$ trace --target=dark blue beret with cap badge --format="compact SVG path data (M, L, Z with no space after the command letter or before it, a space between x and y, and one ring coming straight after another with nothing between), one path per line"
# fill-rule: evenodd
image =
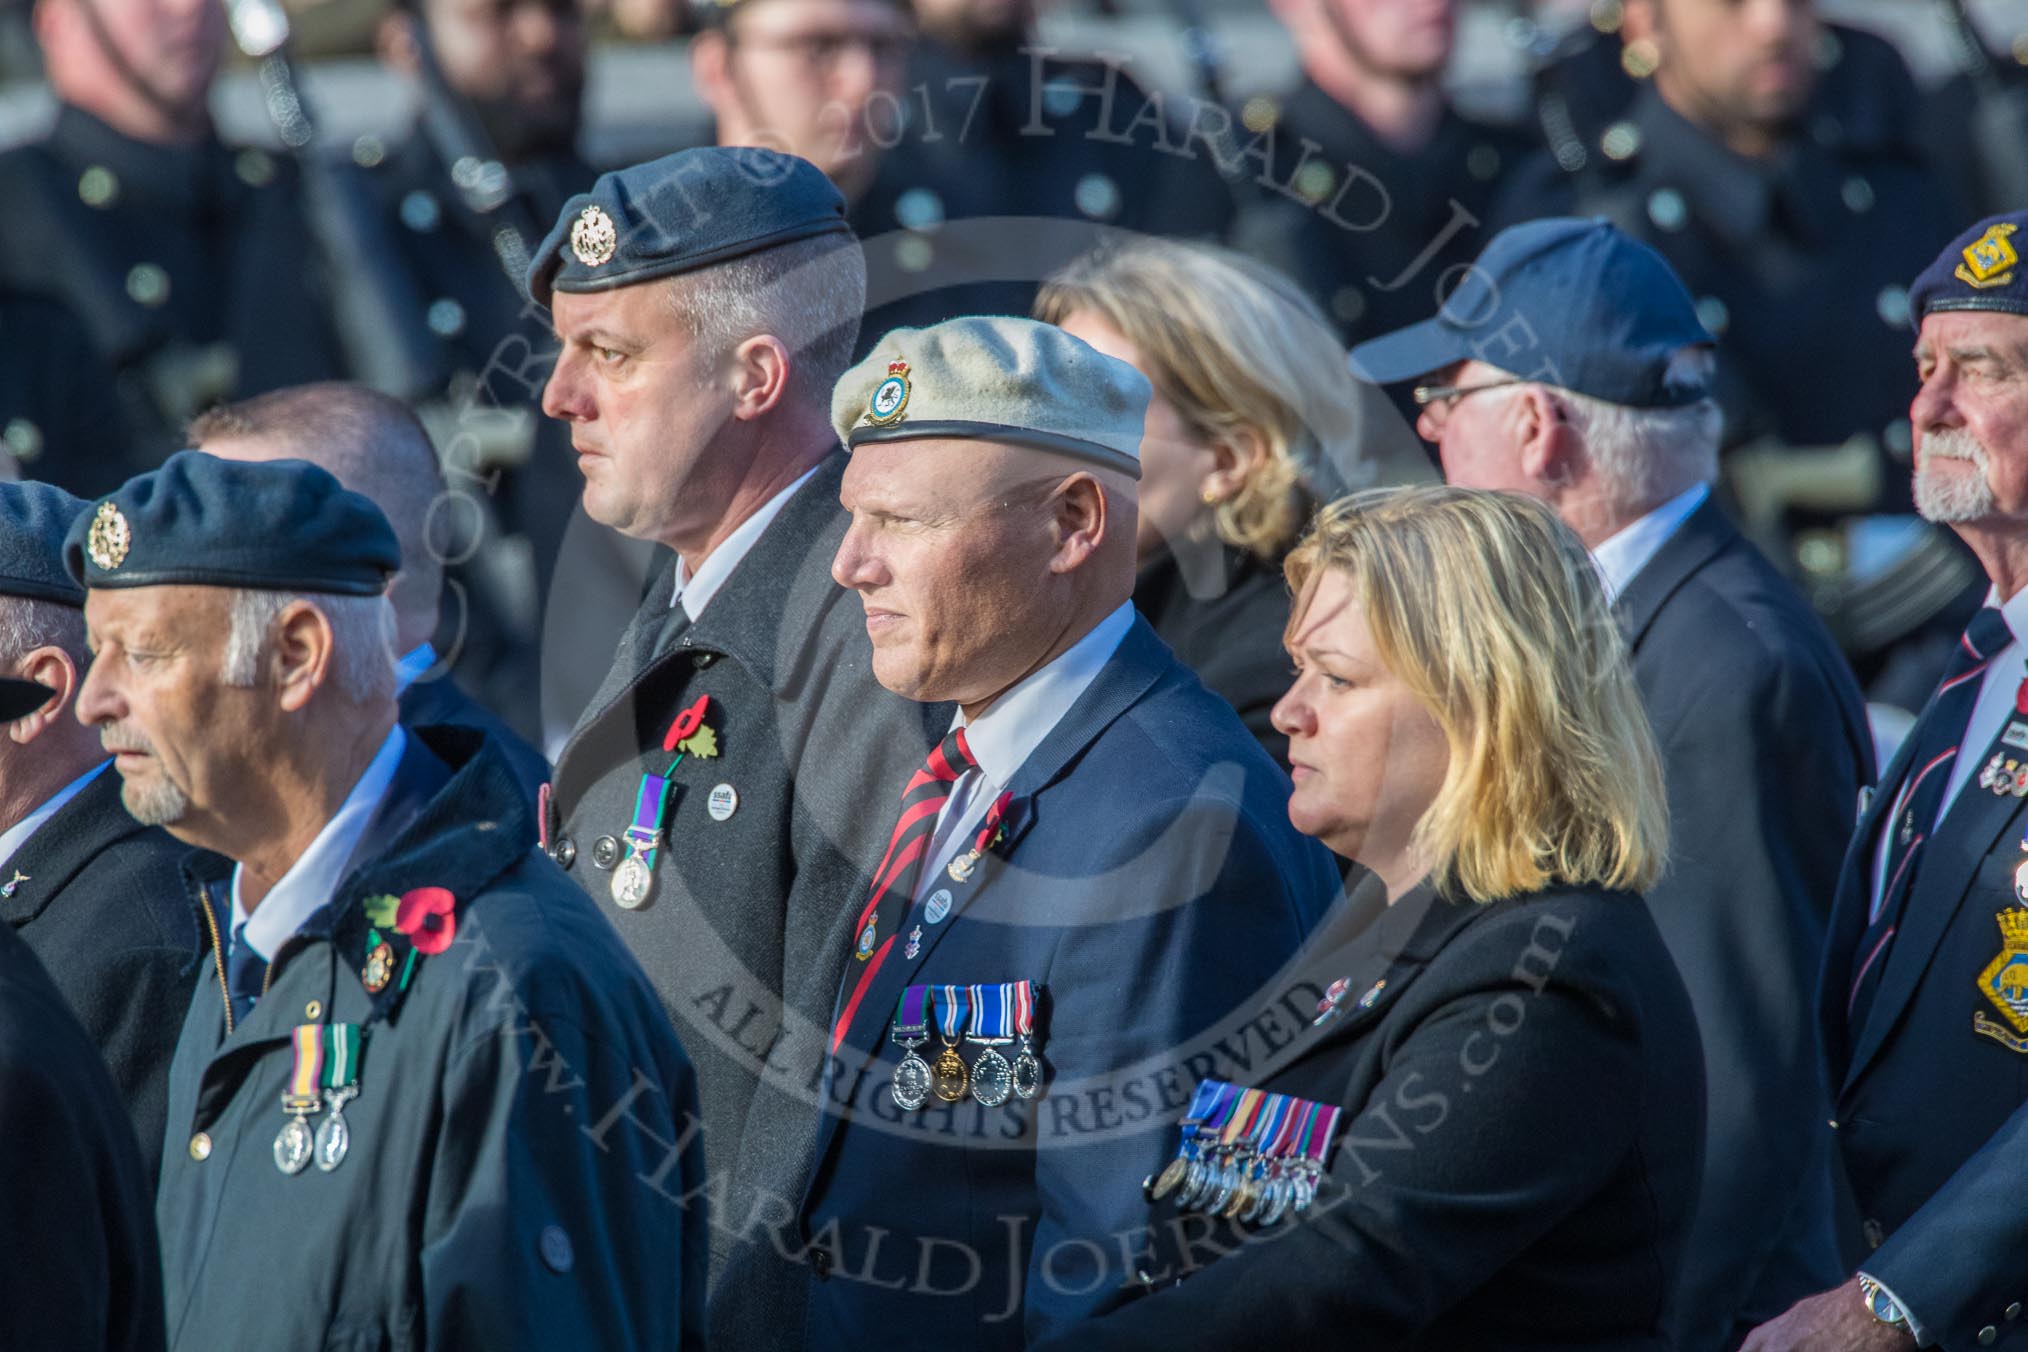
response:
M0 595L52 602L81 608L85 591L65 567L64 548L71 527L88 504L52 484L26 481L0 483Z
M602 174L587 192L568 199L555 225L533 255L526 280L529 296L547 306L554 291L598 292L700 269L778 246L826 234L851 235L841 194L817 166L792 155L757 147L701 147Z
M370 596L382 594L401 561L398 537L373 501L347 490L328 471L302 460L238 463L187 449L171 457L161 468L133 479L80 514L69 530L63 553L67 573L85 588L103 589L178 584L323 594Z
M1911 287L1908 300L1911 319L1918 327L1927 313L1943 311L1991 311L2028 315L2028 275L2023 274L2021 250L2028 247L2028 212L2015 212L1984 219L1947 246Z

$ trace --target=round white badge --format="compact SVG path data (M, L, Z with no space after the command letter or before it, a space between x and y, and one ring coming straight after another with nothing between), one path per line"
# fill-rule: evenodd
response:
M939 923L946 918L952 906L953 896L949 889L940 889L929 897L925 905L925 920L932 925Z
M708 814L712 820L720 822L728 820L738 809L738 794L731 784L720 783L710 791L706 805Z

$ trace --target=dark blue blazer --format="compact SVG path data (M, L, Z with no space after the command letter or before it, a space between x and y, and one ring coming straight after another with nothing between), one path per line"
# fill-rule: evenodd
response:
M519 736L506 722L470 696L447 674L433 679L415 682L402 693L399 702L400 722L409 729L431 726L449 726L475 729L488 735L505 758L532 811L537 808L541 787L551 781L552 768L544 754Z
M1927 1335L1946 1348L1982 1346L2028 1349L2028 1206L2022 1195L2028 1140L2028 1032L1982 991L1982 976L2010 947L1998 920L2021 913L2014 882L2028 823L2028 800L1980 790L1975 774L1965 783L1927 844L1866 1021L1849 1026L1846 1007L1858 968L1883 818L1907 775L1912 748L1904 742L1859 821L1840 881L1820 991L1820 1008L1839 1142L1862 1220L1866 1251L1859 1268L1882 1281L1912 1309ZM1978 1030L1983 1026L2013 1040L2011 1045Z
M1156 1202L1154 1224L1187 1226L1199 1239L1173 1268L1150 1273L1160 1290L1048 1344L1049 1352L1357 1347L1362 1352L1461 1352L1465 1349L1652 1352L1674 1349L1672 1304L1696 1197L1703 1125L1701 1069L1693 1012L1666 948L1636 895L1560 886L1479 906L1415 888L1363 931L1344 937L1368 883L1314 937L1292 986L1315 992L1343 979L1344 1001L1320 1026L1305 1018L1289 1046L1240 1083L1344 1108L1347 1116L1312 1209L1269 1229L1247 1229Z
M1833 1203L1834 1153L1811 1000L1832 896L1860 786L1872 779L1871 741L1860 691L1828 632L1793 586L1707 500L1632 578L1615 607L1631 643L1634 672L1660 748L1672 818L1670 868L1645 897L1696 1006L1709 1088L1707 1169L1688 1251L1676 1338L1683 1352L1730 1352L1752 1327L1842 1279Z
M1235 1072L1259 1051L1244 1033L1213 1046L1198 1035L1270 1003L1274 979L1336 896L1339 878L1330 854L1287 822L1288 782L1232 713L1137 619L1113 658L1013 778L1006 838L964 883L938 876L953 898L948 918L931 925L919 905L901 925L924 930L916 958L897 946L869 990L836 1063L798 1221L813 1275L804 1346L1017 1348L1121 1301L1151 1245L1140 1183L1172 1147L1167 1131L1197 1077ZM890 1076L901 1055L887 1034L900 993L908 983L999 983L1027 979L1038 985L1038 1049L1047 1077L1040 1097L988 1110L971 1101L903 1114L891 1099Z

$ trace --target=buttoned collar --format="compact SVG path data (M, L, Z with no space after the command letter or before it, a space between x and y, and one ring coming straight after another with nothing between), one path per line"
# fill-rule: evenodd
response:
M0 868L9 863L40 827L68 803L112 763L105 759L62 788L16 824L0 834Z
M967 743L984 777L995 786L1004 787L1083 694L1118 649L1134 621L1134 606L1128 601L1116 608L1061 654L998 697L977 719L968 721L961 708L954 716L952 727L965 727Z
M236 181L225 149L212 135L189 145L162 145L133 139L79 107L61 104L49 136L49 146L68 166L81 171L97 165L111 171L118 183L119 203L128 207L141 206L191 219L231 190Z
M249 915L240 897L242 866L234 865L230 886L233 942L244 942L263 958L269 961L308 918L331 901L400 762L408 740L398 721L333 817Z
M693 575L680 555L675 567L675 583L670 602L671 608L680 603L693 624L701 618L709 603L792 497L816 472L818 465L813 467L775 495L737 527L707 558Z

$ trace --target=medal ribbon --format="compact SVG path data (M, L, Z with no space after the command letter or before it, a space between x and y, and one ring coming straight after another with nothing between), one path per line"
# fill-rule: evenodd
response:
M650 868L655 865L656 847L652 844L662 829L669 803L671 783L666 776L642 774L633 821L626 833L630 844Z
M896 1035L910 1035L927 1033L929 1027L928 1008L930 997L930 987L926 985L911 985L905 989L898 1003L897 1012L892 1027Z
M1305 1142L1303 1154L1321 1167L1330 1150L1342 1113L1342 1108L1336 1104L1325 1108L1320 1105L1321 1109L1315 1124L1316 1128Z
M324 1059L323 1087L333 1090L348 1088L357 1082L362 1044L360 1025L346 1023L329 1025L325 1037L328 1053Z
M1270 1095L1258 1126L1252 1135L1252 1149L1256 1155L1266 1156L1272 1153L1272 1143L1283 1135L1285 1126L1296 1117L1295 1108L1300 1101L1286 1095Z
M289 1084L288 1095L293 1100L306 1100L314 1106L318 1100L323 1071L324 1054L323 1025L313 1023L298 1025L293 1031L294 1065Z
M942 985L934 988L934 1003L945 1041L953 1045L959 1041L967 1010L969 988L957 985Z
M969 988L972 1007L971 1038L982 1041L1010 1041L1009 1024L1013 1021L1014 983L995 985L974 985Z
M1034 1018L1035 999L1033 981L1024 980L1013 985L1015 1032L1025 1041L1032 1035Z
M1229 1147L1249 1131L1256 1119L1266 1096L1261 1089L1245 1089L1238 1097L1234 1109L1221 1134L1221 1144Z
M1207 1109L1204 1121L1205 1130L1199 1134L1218 1135L1222 1132L1240 1102L1241 1092L1237 1087L1226 1082L1213 1080L1207 1082L1215 1087L1214 1099Z
M1187 1127L1195 1127L1203 1124L1210 1113L1221 1092L1229 1088L1223 1081L1207 1079L1198 1085L1182 1123Z

